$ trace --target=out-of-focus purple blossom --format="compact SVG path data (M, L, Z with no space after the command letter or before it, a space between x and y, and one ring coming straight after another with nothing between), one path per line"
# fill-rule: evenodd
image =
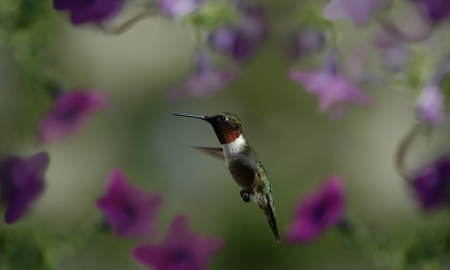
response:
M220 249L224 244L224 239L221 237L206 237L197 235L190 231L187 218L183 215L179 215L171 222L166 236L163 241L156 245L144 244L139 245L133 249L132 256L135 260L142 264L157 270L202 270L206 269L210 257Z
M410 0L416 4L426 18L428 18L431 23L435 24L440 22L450 17L450 6L448 1L446 0Z
M194 74L184 83L176 88L167 95L168 98L174 101L189 96L204 98L211 96L217 93L222 89L236 77L236 72L231 69L214 70L207 55L201 51L197 51L195 55L195 60L196 68Z
M291 70L289 73L289 78L303 85L304 89L309 93L317 96L319 103L319 108L323 111L328 111L334 116L340 116L344 111L346 104L351 102L359 104L366 107L371 105L370 99L357 88L337 73L336 66L336 52L333 51L327 55L321 70L317 71L309 71Z
M450 157L444 157L418 171L411 180L412 186L415 192L421 206L424 210L428 210L442 206L450 201Z
M368 59L368 51L366 46L356 46L352 51L345 62L343 69L345 70L345 74L353 81L359 84L366 84L379 85L383 83L382 78L376 74L373 70L371 70L367 63Z
M387 7L390 3L390 0L332 0L326 7L323 12L324 19L333 20L344 18L349 20L353 22L356 27L363 27L368 25L370 21L372 14Z
M286 237L289 242L301 244L308 243L314 241L325 231L330 228L335 226L339 222L343 215L344 209L344 203L343 184L341 179L337 176L332 175L327 177L320 189L300 200L295 209L294 215L294 219L288 227L286 231Z
M395 36L393 33L386 31L382 31L376 35L375 40L375 45L379 50L383 58L387 68L392 71L399 71L403 66L407 60L410 55L405 43L399 36Z
M122 9L124 0L54 0L53 5L56 10L69 10L72 24L77 25L90 22L100 22L111 18L119 13Z
M97 200L97 206L103 213L111 226L116 237L148 237L153 233L156 226L156 215L162 203L163 199L161 195L150 193L142 189L131 186L119 169L114 169L110 172L106 194Z
M157 4L162 13L169 17L174 18L180 18L198 9L205 1L206 0L157 0Z
M295 60L299 59L302 55L310 53L319 50L324 46L325 42L325 38L323 34L316 30L310 27L302 27L291 34L289 45L288 52L291 59Z
M93 92L89 92L81 90L76 90L61 94L54 102L52 107L46 115L41 119L38 130L38 143L46 143L59 140L76 132L85 124L92 114L104 106L106 102L105 98L101 93Z
M17 221L27 210L32 202L35 201L42 192L44 188L43 176L44 172L48 165L49 161L49 155L45 152L40 152L28 158L24 158L13 156L6 159L0 162L0 202L6 204L6 210L4 219L7 224L11 224Z
M231 56L234 60L241 61L247 60L261 45L266 35L268 27L267 20L265 16L264 11L261 6L255 6L239 5L238 10L241 15L241 22L237 25L225 25L209 35L209 42L212 48L222 52Z
M443 95L439 85L441 77L442 76L438 75L426 84L418 98L416 104L419 117L424 122L429 125L438 125L442 123L444 119L444 108Z

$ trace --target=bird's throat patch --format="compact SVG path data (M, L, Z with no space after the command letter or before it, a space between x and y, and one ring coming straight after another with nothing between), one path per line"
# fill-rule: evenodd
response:
M234 142L237 138L241 135L239 130L228 130L221 136L220 143L222 144L226 144Z

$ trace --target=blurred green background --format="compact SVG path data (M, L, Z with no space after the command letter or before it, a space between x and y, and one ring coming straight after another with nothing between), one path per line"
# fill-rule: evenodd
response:
M217 234L226 237L226 246L211 260L210 269L383 269L387 257L403 256L388 250L376 254L365 254L349 249L338 232L330 231L313 244L298 247L277 244L264 217L255 205L242 203L239 191L223 163L184 146L220 146L212 129L206 122L177 118L171 113L185 113L206 115L224 111L233 112L241 118L246 137L263 161L273 185L278 223L281 235L292 218L292 210L299 197L319 186L323 178L332 173L340 175L346 183L347 214L371 232L389 237L392 247L402 246L416 235L445 227L449 220L447 213L424 214L420 211L409 188L394 169L394 157L397 145L415 120L414 103L407 89L388 84L362 87L374 102L370 110L350 106L342 119L332 119L318 110L317 100L288 79L287 73L292 64L285 56L279 32L283 25L282 5L266 0L272 32L267 41L251 60L240 66L241 76L217 95L207 100L187 99L173 104L164 99L165 93L183 81L193 69L192 59L194 47L187 29L170 20L158 18L142 21L120 36L109 36L90 26L76 27L70 25L66 16L51 9L51 1L44 1L46 5L42 39L45 57L54 74L70 89L97 89L106 94L109 101L108 108L94 117L81 133L62 141L45 147L36 147L33 136L39 119L49 106L51 99L44 91L35 91L25 82L23 67L11 43L2 42L0 46L0 153L26 156L41 150L49 151L51 162L46 174L46 191L26 217L10 230L28 235L69 234L88 221L100 216L94 202L103 192L108 173L114 167L120 167L132 183L164 195L164 203L159 215L159 238L164 235L167 225L176 214L183 213L187 215L194 231L203 234ZM144 269L130 259L129 252L138 241L115 239L107 234L98 234L83 248L64 259L57 269ZM366 45L369 56L368 66L376 66L378 55L369 38L376 26L366 30L356 30L348 22L340 21L334 24L341 37L338 46L342 53L342 65L355 48ZM415 167L448 150L448 120L446 126L427 140L418 145L408 162ZM320 57L313 57L296 65L306 69L320 68Z

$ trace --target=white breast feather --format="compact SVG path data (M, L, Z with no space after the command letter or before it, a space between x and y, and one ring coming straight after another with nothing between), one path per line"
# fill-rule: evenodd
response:
M242 148L245 144L245 140L243 136L242 137L242 133L235 141L227 144L222 144L225 159L228 166L228 162L232 157L234 155L241 151Z

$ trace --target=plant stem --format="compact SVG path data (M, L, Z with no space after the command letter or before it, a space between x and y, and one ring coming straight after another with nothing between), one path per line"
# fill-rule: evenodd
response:
M416 123L404 137L401 141L397 150L396 157L396 166L399 173L405 180L409 180L409 176L408 171L406 167L406 157L409 152L410 149L421 131L423 126L419 123Z

